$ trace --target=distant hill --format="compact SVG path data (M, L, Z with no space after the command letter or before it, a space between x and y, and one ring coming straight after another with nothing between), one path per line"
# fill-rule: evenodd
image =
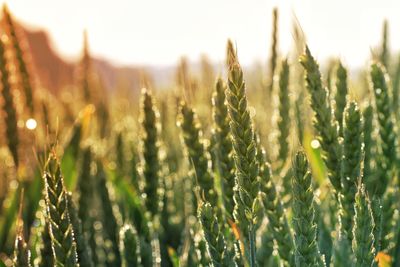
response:
M42 30L31 30L23 28L28 45L31 57L31 62L41 85L46 88L55 93L76 82L76 71L79 62L73 62L63 59L53 48L48 34ZM116 66L103 59L92 58L92 62L96 72L100 75L106 89L112 90L119 84L123 84L136 91L140 86L140 76L141 68L132 66ZM149 68L149 74L158 76L158 73L163 73L165 70L158 68Z

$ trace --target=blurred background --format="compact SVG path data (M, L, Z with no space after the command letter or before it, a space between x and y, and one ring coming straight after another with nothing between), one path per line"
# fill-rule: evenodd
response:
M249 66L256 64L264 65L267 61L271 43L272 9L277 6L279 10L279 53L284 56L293 46L293 23L299 24L311 49L320 62L326 62L331 57L338 57L353 71L364 65L371 54L371 49L378 45L381 36L383 20L387 19L390 25L389 33L399 32L400 28L400 18L397 13L399 5L396 0L374 1L328 1L306 0L299 1L223 0L184 1L180 0L158 1L117 0L112 2L103 0L65 1L37 0L39 1L6 1L10 10L28 33L27 38L33 54L35 68L39 73L46 88L57 88L68 83L72 76L71 64L78 61L82 50L83 31L87 29L90 50L98 70L103 76L107 86L115 86L117 78L123 76L135 77L138 67L145 67L159 87L171 83L175 66L179 61L180 57L185 56L194 67L201 61L202 55L206 55L218 73L222 70L226 39L230 38L236 43L242 65ZM400 35L390 35L389 45L392 49L400 46Z

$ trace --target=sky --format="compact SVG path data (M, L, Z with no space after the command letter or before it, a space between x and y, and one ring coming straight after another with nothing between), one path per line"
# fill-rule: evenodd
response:
M224 59L226 42L229 37L236 43L241 64L250 64L256 61L267 62L271 45L272 7L279 7L279 49L284 56L293 45L292 23L295 16L298 20L306 36L308 44L314 55L321 61L333 56L340 57L349 67L358 67L366 62L373 48L380 43L382 24L385 18L389 20L390 33L400 32L400 2L395 0L265 0L84 0L55 1L51 0L16 0L8 1L0 0L0 3L6 2L10 10L18 20L35 28L48 30L54 47L65 58L76 58L80 53L84 28L88 31L89 45L93 55L108 59L117 64L128 65L140 64L149 65L169 65L176 64L181 56L186 56L191 60L198 60L201 54L206 54L212 61L219 62ZM390 47L396 51L400 46L400 34L390 34Z

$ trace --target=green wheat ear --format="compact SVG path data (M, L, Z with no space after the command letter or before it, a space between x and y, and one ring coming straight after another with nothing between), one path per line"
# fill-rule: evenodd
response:
M138 234L133 226L129 224L125 224L121 229L119 234L120 246L120 250L122 258L122 267L132 267L141 266L140 246Z
M298 139L301 145L304 141L304 136L305 128L307 123L305 118L304 103L304 98L305 93L304 90L301 90L296 97L294 104L294 109L295 113L294 118L296 126L296 131Z
M31 266L30 257L31 259L31 254L27 244L24 239L22 235L22 233L18 233L15 241L14 254L13 263L12 267L29 267Z
M258 196L260 188L258 176L259 169L256 154L256 146L253 128L247 104L245 85L243 78L243 73L238 61L234 50L228 50L228 58L235 59L230 62L228 80L228 88L226 91L230 121L230 125L236 170L236 186L239 197L235 199L236 203L235 210L235 219L242 231L246 225L248 228L248 234L242 233L248 244L248 256L251 266L255 266L255 231L254 226L257 222L257 214L259 207L259 201Z
M73 229L76 242L78 260L81 267L92 267L93 265L91 254L91 250L84 234L82 226L82 222L79 217L77 208L74 203L72 197L72 193L68 191L67 195L68 207L68 211Z
M267 227L263 230L261 239L262 241L262 246L257 251L257 259L259 264L267 262L268 258L260 258L263 256L270 256L275 246L281 260L290 265L294 263L293 250L293 245L294 247L292 232L289 225L281 199L280 195L274 182L271 166L266 159L266 154L264 149L257 138L257 159L259 163L260 191L260 197L264 208L263 212L268 221ZM276 242L276 247L274 243L274 242Z
M94 190L93 192L94 183L93 178L91 174L92 154L90 146L83 149L80 170L78 177L77 187L79 192L78 209L78 213L79 217L82 222L82 229L85 235L89 235L92 228L93 224L92 212L94 203Z
M141 118L141 122L143 130L142 144L143 162L143 174L145 183L144 192L146 196L145 201L145 205L152 217L158 214L160 210L160 202L162 198L161 193L160 161L159 152L159 129L157 120L158 112L155 107L152 94L148 90L144 89L142 90L141 111L142 111Z
M398 57L397 60L395 69L392 78L393 76L393 94L392 92L393 98L393 109L396 115L396 118L399 119L399 115L398 117L399 111L399 105L400 100L399 96L400 92L400 57Z
M294 263L293 251L294 243L292 234L280 197L272 178L272 173L270 165L263 160L260 166L261 188L261 197L264 209L265 216L268 218L268 223L266 231L263 235L263 239L268 239L268 235L272 235L274 241L276 241L278 254L283 261L290 265Z
M389 255L393 255L394 250L396 246L396 234L392 233L397 233L398 221L398 217L396 218L395 216L398 211L398 192L395 192L395 190L388 190L383 197L382 206L381 232L380 249L380 251L383 251ZM378 251L377 247L374 248ZM377 238L375 236L375 241ZM377 222L374 224L377 225Z
M194 179L197 179L198 186L202 189L201 195L204 196L204 200L210 201L214 207L218 207L218 198L215 189L214 180L209 171L209 161L207 152L201 139L202 135L199 122L193 109L188 106L184 101L180 107L180 115L179 124L182 130L183 143L184 142L189 160L193 168Z
M278 53L278 9L274 7L273 12L273 28L272 35L271 52L269 62L269 72L268 77L269 81L268 88L268 94L271 95L273 90L273 85L274 77L277 65Z
M297 267L306 266L324 266L324 264L317 245L316 236L317 227L314 220L314 196L311 181L311 173L308 166L308 161L304 152L299 151L296 155L293 164L293 177L292 181L293 199L292 203L294 236L295 244L295 263Z
M9 77L9 68L8 63L6 58L6 54L4 41L0 37L0 68L2 89L1 92L3 99L3 110L5 115L4 118L6 129L7 144L13 158L15 166L18 167L19 165L18 148L19 142L17 124L18 119L17 118L16 110L10 84Z
M287 158L289 150L289 146L288 139L290 131L290 109L289 86L289 78L290 74L289 69L289 65L287 59L282 61L281 70L279 76L279 113L278 126L279 134L278 138L279 148L279 154L278 156L280 161L284 164Z
M217 169L222 180L223 200L224 206L229 217L233 220L234 202L235 172L235 167L233 157L233 150L229 126L229 120L225 94L226 87L222 79L218 79L215 88L212 100L213 106L214 134L216 138L216 153Z
M353 261L354 262L351 245L348 236L339 229L339 232L336 240L333 247L332 260L331 266L343 267L348 266L352 266Z
M226 52L227 50L226 59L226 65L228 68L237 61L237 55L233 44L231 40L229 39L228 38L227 45Z
M98 193L100 200L100 205L103 214L102 219L103 229L105 238L111 242L112 246L109 252L113 254L113 257L107 257L107 264L114 266L120 266L121 262L120 252L118 248L119 244L118 237L119 239L119 227L118 220L119 212L117 208L113 202L112 196L109 191L110 184L108 184L106 174L102 162L98 160L96 164L97 168L97 172L95 178L97 179L96 186L96 190Z
M372 196L377 186L377 178L374 174L373 162L374 160L375 139L373 136L374 129L373 128L373 121L374 111L372 106L368 105L363 111L363 130L364 152L364 161L363 176L363 180L367 190Z
M49 226L48 219L49 218L45 217L45 223L41 231L41 236L40 253L40 257L38 266L40 267L44 267L53 266L54 262L53 256L52 243Z
M370 203L368 196L365 191L364 185L360 183L355 199L355 212L353 234L353 250L355 257L355 266L359 267L368 266L375 266L375 258L374 237L373 233L374 223Z
M382 31L382 42L381 47L379 53L379 59L386 68L388 68L389 60L389 52L390 52L388 43L389 27L388 22L386 19L383 24Z
M348 236L351 241L352 220L354 216L354 197L357 191L357 181L360 179L361 175L363 136L363 128L361 114L355 101L350 101L346 107L344 115L343 130L343 154L341 176L341 182L342 188L341 197L342 211L341 222L343 229Z
M335 108L334 112L335 118L339 125L339 135L343 137L343 114L346 106L347 100L348 91L347 78L347 71L345 67L343 66L341 62L339 62L336 71L336 90L334 100L335 98Z
M70 221L70 217L68 211L68 200L66 196L66 190L64 186L63 178L59 164L54 154L51 154L46 164L43 178L45 183L45 196L48 219L53 252L54 262L56 266L79 266L77 259L76 244L74 238L73 228Z
M198 210L198 216L201 223L204 235L205 240L207 244L207 250L212 262L212 266L216 267L229 266L233 266L234 262L232 256L228 253L225 240L224 235L218 223L218 220L214 213L213 208L209 203L201 203L201 204Z
M16 67L18 68L21 81L21 85L24 92L25 99L25 103L29 110L30 116L33 116L35 111L34 106L35 103L34 100L33 90L31 81L30 76L24 55L24 52L21 47L20 42L14 22L10 13L6 5L3 5L3 13L7 29L9 34L11 45L13 47L16 59Z
M384 66L379 63L372 63L370 71L370 76L373 90L375 97L375 106L379 127L380 144L381 150L377 158L378 173L382 175L379 188L378 186L379 191L375 192L379 195L382 195L385 191L388 183L392 176L396 174L396 164L398 156L396 151L397 147L396 134L394 124L393 111L388 84L390 83Z
M91 172L92 166L92 154L91 147L89 146L84 148L82 154L80 170L78 177L78 184L77 186L79 194L78 205L78 216L82 223L82 230L86 240L89 245L87 248L89 254L91 254L93 263L95 265L99 262L99 258L96 252L98 245L94 241L96 237L97 233L94 228L94 224L98 213L95 209L96 207L96 197L93 188L96 187L94 177Z
M122 131L121 131L119 132L118 132L115 138L115 152L116 156L115 157L116 167L118 174L119 175L123 176L125 172L126 166L125 161L124 140Z
M91 65L91 57L89 51L89 47L87 33L88 32L84 31L83 42L83 53L80 64L81 64L81 72L82 70L81 77L82 75L81 80L84 100L88 103L89 103L92 97L92 94L90 85Z
M321 145L323 152L323 159L326 165L328 173L328 178L337 192L340 192L341 184L340 166L342 155L342 150L339 138L338 125L337 121L333 118L332 107L331 107L326 88L323 87L318 64L312 56L307 46L306 51L300 58L300 62L304 68L306 73L305 75L306 87L311 96L311 106L314 112L313 124L317 133L317 137Z

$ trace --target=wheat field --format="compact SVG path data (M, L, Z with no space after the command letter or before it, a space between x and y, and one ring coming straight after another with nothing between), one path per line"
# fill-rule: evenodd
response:
M86 38L74 82L57 94L45 87L31 61L31 57L24 30L5 5L2 11L0 49L0 266L69 266L93 267L98 266L183 266L260 266L332 266L337 267L400 266L400 196L399 191L400 165L399 142L400 108L400 61L388 47L388 23L384 21L381 43L373 49L367 63L357 76L339 59L318 63L308 45L304 34L298 23L293 26L294 47L286 57L279 52L278 23L279 10L275 8L272 15L272 41L265 68L251 71L241 66L240 44L227 39L223 74L219 75L205 57L197 74L191 72L189 63L183 58L176 68L174 81L166 88L155 88L153 78L144 70L140 75L140 90L134 93L121 83L112 93L105 88L102 75L96 71Z

